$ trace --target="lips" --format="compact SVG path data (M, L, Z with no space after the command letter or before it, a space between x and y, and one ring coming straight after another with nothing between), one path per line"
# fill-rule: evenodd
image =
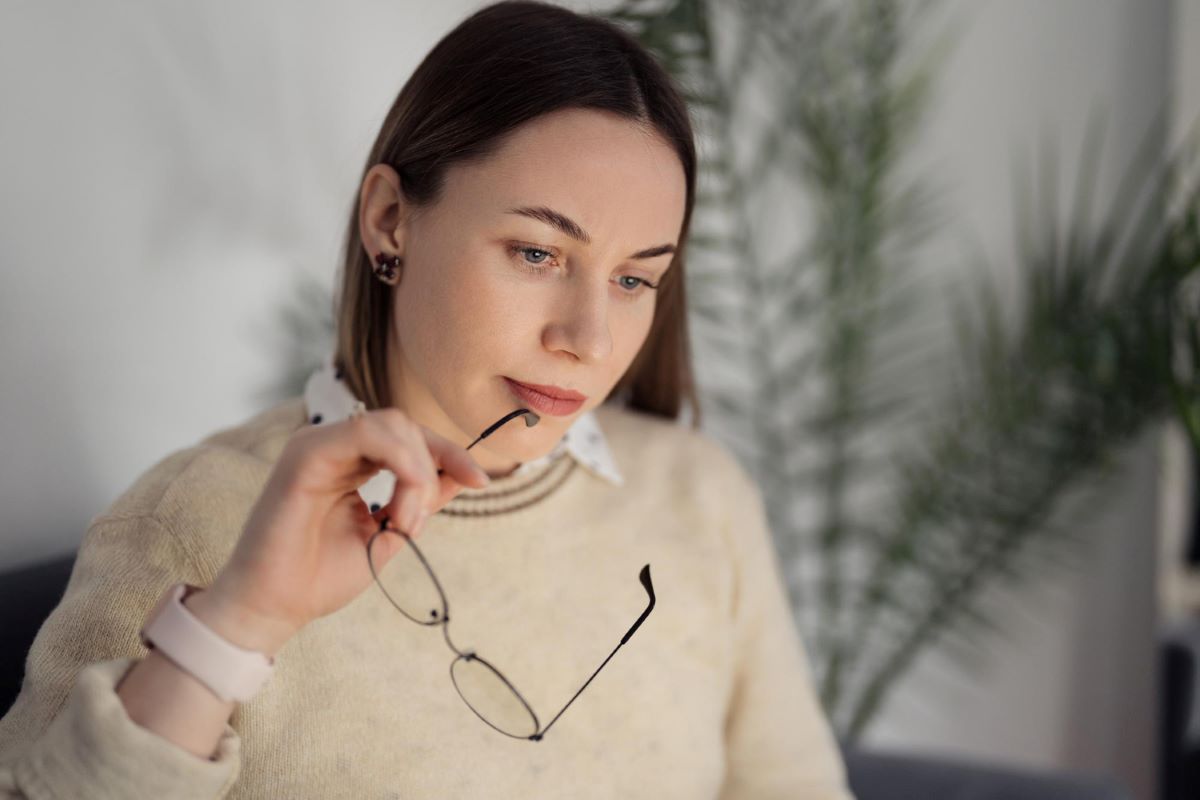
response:
M551 385L542 385L519 381L509 378L507 380L533 390L554 399L578 401L582 402L586 400L586 396L575 391Z
M551 385L528 384L505 377L505 381L512 393L536 411L559 416L568 415L578 410L587 398L578 392Z

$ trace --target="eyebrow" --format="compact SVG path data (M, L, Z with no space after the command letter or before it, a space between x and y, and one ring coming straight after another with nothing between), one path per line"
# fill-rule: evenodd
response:
M522 207L510 209L506 213L521 215L553 226L564 234L585 244L589 244L591 240L590 236L582 227L565 215L544 206ZM676 252L675 246L670 244L663 244L639 251L629 255L630 259L647 259L666 254L672 254Z

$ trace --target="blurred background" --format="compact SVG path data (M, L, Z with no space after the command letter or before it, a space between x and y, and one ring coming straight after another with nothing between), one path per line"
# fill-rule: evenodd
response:
M1200 540L1195 461L1200 434L1200 340L1194 274L1200 265L1196 140L1200 110L1200 4L1191 0L662 0L560 4L613 17L655 50L690 93L704 168L688 271L705 428L730 446L761 481L793 604L826 709L844 741L866 747L1107 779L1138 798L1195 796L1200 720L1186 679L1200 649ZM0 532L0 571L74 551L89 521L159 458L294 392L331 344L330 302L338 247L368 149L394 96L430 46L482 2L66 2L0 2Z

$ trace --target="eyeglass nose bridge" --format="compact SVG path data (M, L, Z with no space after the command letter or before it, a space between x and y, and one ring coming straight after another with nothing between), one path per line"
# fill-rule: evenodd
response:
M456 656L456 660L461 658L469 660L477 657L475 651L472 649L461 650L454 644L449 635L448 624L444 624L442 628L443 635L447 645Z

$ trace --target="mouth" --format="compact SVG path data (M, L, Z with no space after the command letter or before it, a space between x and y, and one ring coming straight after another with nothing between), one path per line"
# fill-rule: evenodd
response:
M556 416L565 416L578 411L586 400L586 396L574 391L555 386L522 383L506 376L504 379L510 390L515 396L535 411Z

